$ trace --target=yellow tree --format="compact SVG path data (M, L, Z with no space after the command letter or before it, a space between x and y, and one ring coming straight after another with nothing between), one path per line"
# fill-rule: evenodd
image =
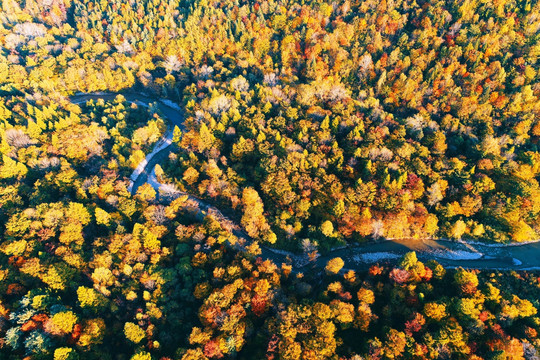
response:
M264 215L264 205L256 190L248 187L243 190L242 199L242 203L244 207L244 213L241 220L241 224L249 235L253 237L258 237L263 232L269 230L269 226Z
M344 261L341 258L337 257L328 261L328 262L325 268L326 272L329 274L335 275L336 274L342 269L344 265Z

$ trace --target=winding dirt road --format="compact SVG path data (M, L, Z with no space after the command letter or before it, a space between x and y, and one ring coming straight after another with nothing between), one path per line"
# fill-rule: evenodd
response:
M398 240L387 240L336 249L309 263L304 256L270 248L261 245L262 257L271 260L277 264L292 263L299 272L315 268L322 269L331 258L340 257L345 261L345 269L365 269L375 263L398 262L402 255L410 251L416 251L418 258L424 261L433 259L447 267L457 267L487 269L522 270L540 270L540 242L536 241L523 244L493 245L468 242L460 242L444 240L433 240L402 239ZM205 201L194 196L174 189L174 185L160 184L155 177L154 171L155 165L163 161L173 149L172 142L172 132L175 125L184 131L184 116L181 108L170 102L152 98L142 94L132 93L122 93L127 102L145 106L155 103L162 115L170 121L168 130L152 151L131 175L130 191L133 195L142 184L149 183L161 194L167 193L175 197L184 196L198 209L198 215L203 217L210 213L226 228L230 229L246 245L253 241L237 224L227 217L218 209ZM92 93L90 94L78 94L71 97L73 103L81 104L93 99L113 100L118 94L104 93Z

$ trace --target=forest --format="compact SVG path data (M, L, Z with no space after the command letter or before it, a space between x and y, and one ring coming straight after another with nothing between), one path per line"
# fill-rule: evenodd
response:
M300 269L289 259L280 263L262 255L265 249L301 254L312 260L337 248L395 239L447 239L497 245L514 245L540 239L540 2L529 0L301 0L46 0L0 0L0 360L208 360L212 359L321 360L400 359L540 359L540 273L536 270L446 268L434 260L421 261L415 252L361 269L348 269L338 256L319 268L313 261ZM167 196L147 182L132 191L130 176L168 133L173 132L171 150L154 169L157 180L175 190L176 197ZM202 211L190 197L209 203L238 224L242 234L227 226L215 213ZM182 127L174 126L157 105L160 100L178 107L184 116ZM113 100L73 101L74 95L116 93ZM125 100L128 93L141 93L155 101L147 104Z

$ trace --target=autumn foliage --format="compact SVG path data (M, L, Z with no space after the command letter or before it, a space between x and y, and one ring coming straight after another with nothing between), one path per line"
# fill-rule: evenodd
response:
M375 264L365 271L348 268L342 258L316 259L334 247L395 238L445 238L508 244L536 239L540 236L540 43L540 2L527 0L307 1L242 0L224 1L92 0L0 1L0 360L158 360L259 359L322 360L397 359L536 359L540 357L539 276L535 271L480 271L472 269L447 269L434 261L421 262L413 252L392 263ZM155 156L151 175L162 184L131 184L129 177L166 134L172 134L172 145ZM301 268L290 258L274 263L269 247L293 252L307 264ZM91 92L112 92L108 100L75 96ZM181 114L182 126L172 127L167 108ZM126 101L135 92L148 101Z

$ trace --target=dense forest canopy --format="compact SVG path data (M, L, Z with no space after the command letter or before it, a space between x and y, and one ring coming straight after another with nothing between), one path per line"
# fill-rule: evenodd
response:
M3 1L3 93L39 97L102 90L117 91L133 87L181 102L186 106L188 131L179 143L182 150L164 166L164 175L179 186L228 208L241 218L251 236L296 251L305 239L325 250L337 244L374 238L438 237L478 239L501 242L537 239L540 194L538 189L540 117L538 59L540 53L538 3L529 1L443 1L433 2L385 1L281 3L272 1L254 2L163 2L159 1L103 2L19 2ZM249 202L262 202L262 209L253 214Z
M324 269L308 268L302 273L289 262L281 264L262 258L260 244L310 254L312 258L336 246L386 238L432 238L473 239L490 243L521 242L540 238L540 211L540 3L532 0L364 1L189 1L1 0L0 17L0 359L200 360L229 358L306 360L413 359L539 359L539 278L537 273L446 269L434 261L420 262L412 252L395 264L374 265L367 271L345 270L342 258L331 259ZM125 101L127 91L179 104L185 113L184 129L174 128L174 149L154 171L159 181L213 204L234 219L254 242L247 243L212 214L203 214L187 196L167 198L148 183L130 193L130 176L172 126L156 105ZM73 103L69 96L92 92L120 93L115 99Z

